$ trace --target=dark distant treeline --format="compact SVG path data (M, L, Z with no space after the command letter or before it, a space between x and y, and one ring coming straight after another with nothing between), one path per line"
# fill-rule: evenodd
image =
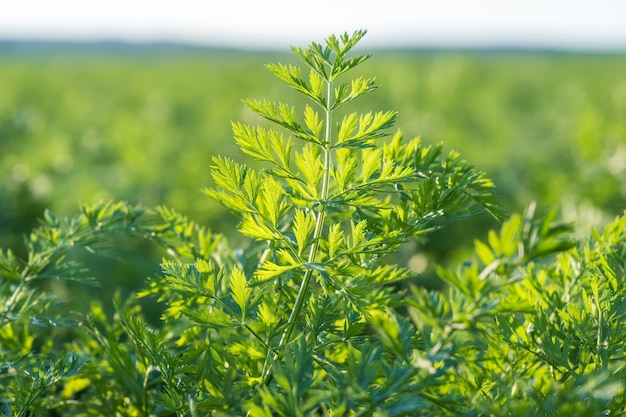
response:
M51 54L87 54L91 53L125 55L132 55L208 53L215 53L219 54L243 52L250 53L266 53L289 52L283 48L250 49L238 47L211 45L164 41L134 42L115 40L71 41L38 39L34 40L8 39L0 39L0 54L32 55ZM450 53L491 54L529 54L574 55L619 55L626 54L626 46L622 49L593 49L561 48L549 46L543 47L503 46L465 47L410 46L402 47L379 47L369 48L379 52L431 54Z

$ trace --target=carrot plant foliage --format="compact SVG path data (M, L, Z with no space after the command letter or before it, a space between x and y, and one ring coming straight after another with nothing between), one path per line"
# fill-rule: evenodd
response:
M390 131L397 116L393 111L352 114L349 104L377 88L374 78L349 78L350 71L371 57L351 53L365 32L359 31L293 50L304 66L276 64L267 68L310 102L302 109L269 100L244 100L247 107L260 116L258 126L237 122L232 125L234 139L244 153L257 160L256 169L226 157L213 157L212 186L204 191L239 217L239 232L247 238L240 248L165 206L150 210L118 202L85 207L79 216L62 220L47 212L40 227L25 239L27 256L22 260L9 250L0 251L0 416L21 416L581 416L622 415L626 410L625 381L626 301L625 292L626 218L620 218L582 242L569 238L570 226L556 222L555 215L536 216L532 203L525 213L512 215L483 242L475 242L475 256L454 270L438 269L439 276L448 284L446 290L434 293L412 285L413 271L391 263L393 253L405 242L440 227L443 221L486 212L503 221L506 217L493 196L493 183L454 153ZM160 272L138 296L156 298L164 307L159 326L153 326L142 316L139 299L116 297L114 317L108 318L98 300L88 313L67 313L41 283L47 280L85 280L89 276L72 260L74 251L115 252L115 234L153 241L167 249Z

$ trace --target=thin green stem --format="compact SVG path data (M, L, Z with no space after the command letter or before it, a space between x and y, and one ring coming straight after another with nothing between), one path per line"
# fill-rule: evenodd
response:
M603 349L602 344L602 330L603 324L602 307L599 300L598 290L597 287L593 287L592 290L594 298L598 313L597 321L598 321L597 327L596 346L596 356L597 354L596 362L602 361L601 350ZM600 363L601 366L606 364Z
M239 318L237 314L222 300L218 298L213 296L208 297L212 299L225 311L233 318L242 326L252 334L265 348L269 350L271 348L256 331L245 322L245 317Z
M282 335L274 354L274 361L282 357L284 346L290 342L296 321L301 312L313 273L313 269L307 269L305 273L287 323L287 325ZM327 99L325 133L325 140L323 144L324 154L324 171L322 179L322 186L320 199L324 204L328 199L330 185L331 163L331 145L332 107L331 103L332 97L332 82L329 78L327 81ZM326 209L323 203L322 208L317 214L316 222L313 234L313 243L310 249L307 261L309 264L315 262L319 248L319 241L323 231L326 214ZM271 382L272 376L271 368L268 367L265 372L263 382L266 386Z

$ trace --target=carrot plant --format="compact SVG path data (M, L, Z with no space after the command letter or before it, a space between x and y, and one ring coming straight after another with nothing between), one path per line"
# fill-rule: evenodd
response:
M438 275L449 285L444 292L432 292L412 285L414 272L392 262L400 246L441 226L443 221L486 212L501 220L506 216L493 197L493 183L454 153L390 131L397 113L387 111L358 114L349 111L350 103L377 88L373 78L345 78L371 56L351 53L365 32L359 31L293 50L306 69L290 65L268 65L268 69L311 102L301 110L280 101L244 100L249 109L261 116L259 126L233 122L234 139L244 153L257 160L258 170L226 157L214 157L211 172L214 185L204 191L239 217L239 232L247 239L235 249L225 239L168 208L146 209L122 203L97 204L70 220L59 220L50 212L27 240L27 258L19 259L10 251L0 252L0 414L6 416L56 415L159 416L535 416L620 415L626 405L623 383L626 300L623 293L626 221L622 218L578 244L568 237L569 226L535 215L532 204L525 214L508 217L500 232L491 231L486 242L476 242L475 256L454 271L438 268ZM36 283L46 279L80 279L84 276L70 254L82 248L94 252L114 250L110 235L128 235L157 242L167 250L159 275L137 296L154 297L164 306L160 326L149 326L135 297L114 299L115 315L110 320L97 300L87 315L65 313Z

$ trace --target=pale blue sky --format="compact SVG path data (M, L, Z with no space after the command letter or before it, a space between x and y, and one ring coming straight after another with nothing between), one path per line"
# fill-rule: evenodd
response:
M283 48L290 44L300 44L322 39L329 34L365 28L370 32L362 44L370 46L500 46L626 49L626 0L466 0L411 1L403 0L256 0L178 0L165 2L144 0L20 0L16 1L2 0L0 4L0 38L75 40L115 39L137 42L168 41L240 47Z

